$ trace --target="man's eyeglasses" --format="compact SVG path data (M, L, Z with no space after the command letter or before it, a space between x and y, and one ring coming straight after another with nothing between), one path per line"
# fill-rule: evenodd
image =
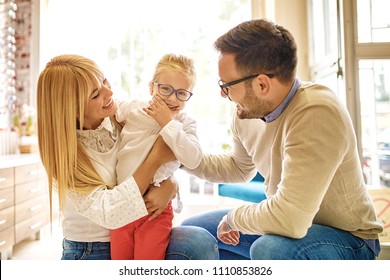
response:
M159 88L158 89L158 90L161 95L165 96L169 96L175 93L176 97L181 101L188 101L193 94L189 91L184 89L175 89L170 85L166 84L162 84L155 82L152 83Z
M233 81L228 83L225 83L221 80L218 81L218 83L223 93L228 96L229 94L229 87L247 80L252 79L263 73L258 73L260 74L256 74L252 75L236 80ZM273 78L274 76L274 74L263 74L265 75L269 77L269 78Z

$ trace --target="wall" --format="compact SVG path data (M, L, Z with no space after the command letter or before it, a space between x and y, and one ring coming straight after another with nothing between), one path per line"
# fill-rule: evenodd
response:
M308 38L307 19L306 0L275 0L275 21L280 24L286 27L294 36L298 46L298 65L297 72L300 79L305 80L309 80L309 71L308 48Z

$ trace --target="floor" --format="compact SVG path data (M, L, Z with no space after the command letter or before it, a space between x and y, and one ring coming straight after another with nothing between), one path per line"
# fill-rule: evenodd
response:
M49 225L43 228L38 236L39 237L38 241L35 236L33 236L17 244L13 247L12 252L8 252L8 258L15 260L60 260L62 252L62 234L61 229L58 222L53 222L51 229Z

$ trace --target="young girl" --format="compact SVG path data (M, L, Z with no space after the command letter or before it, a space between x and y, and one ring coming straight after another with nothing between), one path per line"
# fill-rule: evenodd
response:
M176 156L177 160L165 164L158 169L151 183L157 186L163 181L172 176L174 171L183 165L191 169L196 168L201 161L202 153L196 131L196 122L182 111L192 95L191 91L195 83L195 75L194 64L192 60L182 55L166 54L157 64L153 78L149 85L152 98L151 102L137 101L119 103L119 108L117 114L117 121L126 122L121 133L122 140L119 146L117 170L117 177L119 184L137 169L149 152L157 138L161 136ZM169 240L169 236L172 226L173 213L170 201L165 210L155 220L150 220L149 215L111 232L111 250L113 259L164 259L165 253ZM181 207L179 199L177 212Z
M169 179L162 182L160 187L148 187L154 174L163 163L174 160L174 155L159 137L148 156L132 175L118 185L116 181L116 172L117 152L121 137L120 132L121 128L115 118L117 107L112 97L113 93L107 80L100 69L93 61L77 55L62 55L52 59L40 75L37 88L38 133L40 155L48 177L50 192L54 189L58 192L62 217L63 238L63 259L110 259L110 230L121 227L151 213L157 215L164 210L176 191L176 183ZM219 253L214 248L216 241L208 232L196 227L177 227L172 230L166 259L216 259ZM207 256L197 247L204 244Z

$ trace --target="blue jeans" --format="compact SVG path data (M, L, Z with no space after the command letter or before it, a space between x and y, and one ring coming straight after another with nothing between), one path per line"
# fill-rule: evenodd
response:
M111 260L110 253L110 242L80 242L63 239L63 247L62 260Z
M218 246L216 238L211 235L208 231L200 227L190 226L180 226L176 227L173 227L171 232L170 241L166 253L165 260L219 260Z
M322 225L314 224L308 231L307 235L303 238L299 239L294 239L282 236L269 234L261 236L257 235L247 235L241 234L240 239L240 243L236 246L228 245L218 241L220 259L227 259L236 260L241 259L246 260L250 259L255 260L350 260L370 260L375 259L374 253L363 240L345 231L338 229ZM187 225L198 226L206 229L216 238L217 227L222 217L228 213L229 209L223 209L202 213L184 220L182 225Z
M173 227L171 232L169 245L168 246L165 259L170 260L215 260L219 258L218 253L218 247L216 239L207 231L203 228L191 226L180 226L178 227ZM110 260L110 242L77 242L64 239L63 242L63 251L62 260Z

